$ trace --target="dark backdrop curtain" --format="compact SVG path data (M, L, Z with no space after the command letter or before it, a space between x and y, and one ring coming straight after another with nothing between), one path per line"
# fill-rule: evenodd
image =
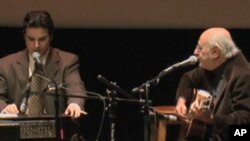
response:
M80 72L86 86L87 90L99 93L105 97L107 86L96 79L97 75L100 74L104 76L109 80L117 83L123 89L129 92L135 87L156 76L162 70L175 63L188 58L192 53L199 37L203 29L67 29L56 29L54 35L53 46L76 54L80 57ZM122 102L118 104L116 112L117 116L116 121L116 139L119 141L138 141L143 140L143 116L140 110L140 105L132 103ZM153 106L162 105L171 105L175 104L175 92L180 76L186 71L193 67L184 67L163 77L158 85L150 88L149 96ZM89 114L81 122L81 130L87 140L94 140L98 131L101 118L101 113L103 109L101 101L96 100L87 100L86 109ZM22 31L20 28L0 27L0 57L4 56L22 49L25 47L23 40ZM250 59L249 48L250 29L230 29L233 37L236 43L244 53L248 59ZM109 135L108 128L107 115L105 121L100 140L107 140ZM123 95L118 93L118 97L125 98ZM138 94L130 94L138 98Z

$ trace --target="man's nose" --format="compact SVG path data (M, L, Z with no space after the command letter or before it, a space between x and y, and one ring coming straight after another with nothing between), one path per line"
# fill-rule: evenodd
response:
M39 47L40 44L39 41L35 41L35 46L36 48Z
M199 53L199 49L195 48L193 53L195 53L193 54L197 56Z

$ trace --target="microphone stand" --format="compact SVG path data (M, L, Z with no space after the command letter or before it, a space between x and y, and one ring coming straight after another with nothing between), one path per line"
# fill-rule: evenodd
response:
M192 56L188 59L186 60L175 64L163 70L155 77L147 81L141 85L132 89L132 93L134 93L139 92L142 96L142 93L144 93L145 101L144 105L142 106L142 110L144 114L144 129L145 139L143 140L147 141L151 138L149 134L151 130L151 128L149 124L150 114L150 107L148 101L149 88L151 85L155 85L159 83L160 79L167 74L181 67L188 65L196 64L198 60L197 57L193 56Z
M87 99L106 100L110 102L106 108L108 110L110 121L109 119L110 129L110 139L111 141L115 141L115 121L116 115L115 115L117 103L120 102L125 102L134 103L142 105L144 104L147 105L151 103L151 101L147 99L147 103L145 100L139 99L141 100L134 99L120 98L116 97L116 93L118 92L130 98L134 96L129 95L126 91L123 90L118 86L114 83L107 80L106 78L102 77L102 80L98 79L109 86L109 89L107 89L107 93L108 97L87 96L83 95L75 95L63 94L59 94L59 90L62 89L66 89L62 83L58 83L47 78L47 77L40 75L42 78L50 82L54 85L55 89L55 94L47 93L44 95L53 96L55 97L55 120L56 130L56 137L57 141L60 141L61 137L60 131L61 127L60 124L59 109L59 96L70 97ZM90 92L86 92L86 93L90 93L91 94Z
M168 67L169 68L163 70L155 77L147 81L139 86L132 89L132 93L140 92L141 93L145 91L144 89L146 88L146 85L150 85L147 87L150 87L152 85L157 85L162 77L171 72L177 69L179 67L177 67L175 65Z
M115 141L115 120L116 116L115 114L116 110L116 106L118 102L127 102L132 103L139 104L141 105L145 103L145 100L129 99L124 98L120 98L113 96L112 99L110 93L111 92L107 92L110 96L108 97L87 96L83 95L76 95L62 94L58 94L58 96L69 97L80 98L85 99L89 99L98 100L105 101L103 100L109 101L109 103L107 107L104 108L108 109L109 115L108 117L110 118L109 122L110 126L110 140ZM57 84L58 89L65 89L64 87L60 86L62 84ZM54 97L56 95L49 93L45 93L45 95L52 96ZM60 129L58 125L56 130ZM90 94L92 93L87 91L86 93L88 94L89 92ZM147 103L151 103L150 99ZM60 138L59 139L60 141Z
M148 94L149 94L149 86L150 86L148 82L146 82L145 85L144 90L142 90L141 89L140 94L142 98L144 95L145 102L146 103L142 104L141 109L142 115L143 113L144 125L144 141L150 141L151 126L150 125L150 106Z
M39 66L36 61L36 66L37 64L39 68L40 66L42 70L42 74L39 75L41 78L51 83L54 87L54 101L55 117L55 122L56 141L60 141L63 140L63 133L61 133L61 120L59 116L59 88L61 88L54 79L49 79L49 76L45 70L44 65L41 65ZM46 76L43 76L44 75Z
M124 91L119 88L115 82L111 82L109 81L104 77L100 75L99 76L98 74L97 79L107 85L109 87L106 89L106 93L108 97L108 104L106 110L108 111L109 123L109 130L110 134L109 139L111 141L115 141L115 132L116 134L115 130L116 122L115 124L116 116L117 100L116 102L117 91L124 93L122 92L126 93Z
M117 102L115 98L116 96L116 91L112 88L108 89L110 88L106 89L106 92L108 96L108 104L106 110L108 111L109 123L109 127L110 133L109 140L111 141L115 141L115 130L116 122L115 124L116 116L116 112Z
M151 86L152 85L157 85L162 77L169 73L178 68L177 66L173 65L162 71L155 77L147 81L141 85L137 87L136 87L132 90L132 94L133 93L139 92L140 96L140 97L144 97L145 101L141 107L141 111L144 116L144 141L148 141L153 140L151 136L152 135L151 131L152 129L150 121L151 116L150 115L150 111L149 94L149 89Z
M52 84L55 90L55 94L49 93L44 93L44 95L56 97L54 102L55 106L55 116L56 136L56 140L59 141L61 140L61 133L60 135L61 126L60 124L61 120L59 116L59 96L68 97L80 98L85 99L91 99L105 101L103 100L109 101L109 103L107 107L104 108L108 109L110 121L110 140L115 141L115 120L116 116L115 114L116 106L118 102L127 102L131 103L142 104L146 102L144 100L130 99L120 98L116 97L116 91L124 94L127 96L130 96L125 91L121 89L115 84L108 81L107 81L111 90L107 90L107 93L109 97L101 97L93 96L77 95L61 94L60 95L59 90L63 89L63 90L67 89L62 83L58 83L54 81L52 81L46 77L41 75L38 75L45 80L46 80ZM92 94L91 92L86 91L87 95L88 93ZM148 101L149 104L152 101Z
M156 85L157 84L158 84L160 79L167 74L175 70L188 65L193 65L197 63L198 61L197 57L195 56L190 56L187 60L174 64L171 66L161 71L157 76L152 79L147 81L147 83L151 85L152 84ZM135 87L132 91L132 93L135 93L142 89L144 86L145 88L146 83L143 84L138 87Z
M54 81L51 82L54 84L55 88L55 96L54 100L55 114L55 118L56 134L56 140L59 141L62 139L63 139L63 137L61 133L61 125L60 127L61 119L59 117L59 88L56 82Z
M119 99L119 98L115 97L117 96L117 92L120 93L125 96L130 98L133 97L119 87L115 82L111 82L109 81L104 77L100 75L98 75L97 78L99 80L103 83L107 85L109 87L106 91L108 96L108 99L109 103L107 109L108 109L109 117L110 135L110 141L115 141L115 127L116 111L117 103ZM139 103L149 103L148 101L146 102L147 101L142 102L140 99ZM126 100L123 101L131 102L132 101ZM145 104L145 108L146 106L148 104Z
M54 93L54 100L55 114L55 118L56 138L57 141L60 141L63 137L60 131L61 131L61 127L60 125L61 121L59 115L59 89L58 85L54 79L49 79L49 75L46 72L44 66L39 60L39 59L34 58L36 59L35 62L35 67L36 67L43 71L39 74L38 75L38 76L47 81L52 83L54 87L55 92ZM39 56L37 57L40 57L40 54L38 54ZM31 81L30 79L29 81Z

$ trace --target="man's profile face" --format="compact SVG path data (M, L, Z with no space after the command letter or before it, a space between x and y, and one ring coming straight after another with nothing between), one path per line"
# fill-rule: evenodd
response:
M42 57L47 52L50 47L51 37L48 31L48 29L40 27L36 28L37 27L31 27L24 29L26 30L24 34L24 36L26 47L31 55L34 52L39 52L41 55Z
M199 60L199 65L200 67L208 70L212 70L214 65L213 64L213 58L211 53L213 50L213 48L208 43L204 43L200 44L198 43L194 51L194 53L197 57Z

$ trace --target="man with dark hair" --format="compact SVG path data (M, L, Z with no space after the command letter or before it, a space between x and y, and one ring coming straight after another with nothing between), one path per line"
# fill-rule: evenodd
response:
M53 36L54 24L49 13L45 11L32 11L26 15L23 21L23 34L26 46L26 49L9 55L0 59L0 111L3 113L11 113L16 114L20 113L21 104L24 97L23 91L35 75L34 75L37 70L38 63L35 57L34 60L34 52L40 56L40 60L44 71L42 75L52 81L62 83L66 85L68 89L60 89L59 92L68 95L76 95L81 96L86 95L83 81L81 79L79 72L79 60L76 55L54 48L52 48L51 43ZM83 114L87 114L84 110L84 100L79 98L67 97L59 97L59 112L76 118ZM54 100L54 96L44 95L41 93L54 93L47 87L50 82L43 79L43 85L39 85L40 93L38 93L39 102L42 102L42 109L41 114L55 114ZM28 107L33 104L28 99L27 104L27 110L23 111L25 115L33 112L26 112L31 111L32 107ZM29 99L33 96L31 91Z
M52 38L53 36L54 28L54 24L52 19L49 13L45 11L31 11L33 12L29 12L25 17L23 21L23 26L22 24L23 28L22 26L23 30L23 32L26 33L26 29L30 27L42 27L48 30L49 33Z
M189 132L189 139L194 140L193 137L204 136L203 140L216 141L224 141L229 140L228 130L230 125L235 124L250 124L250 67L249 63L242 53L235 44L228 30L220 27L213 27L215 28L210 28L204 31L201 35L193 54L199 59L199 67L184 74L179 84L177 91L177 101L176 110L179 115L191 121L188 121L190 127L198 126L191 124L198 123L204 123L209 128L199 128L202 129L208 129L205 131L197 130L193 133ZM193 127L188 129L194 129Z

